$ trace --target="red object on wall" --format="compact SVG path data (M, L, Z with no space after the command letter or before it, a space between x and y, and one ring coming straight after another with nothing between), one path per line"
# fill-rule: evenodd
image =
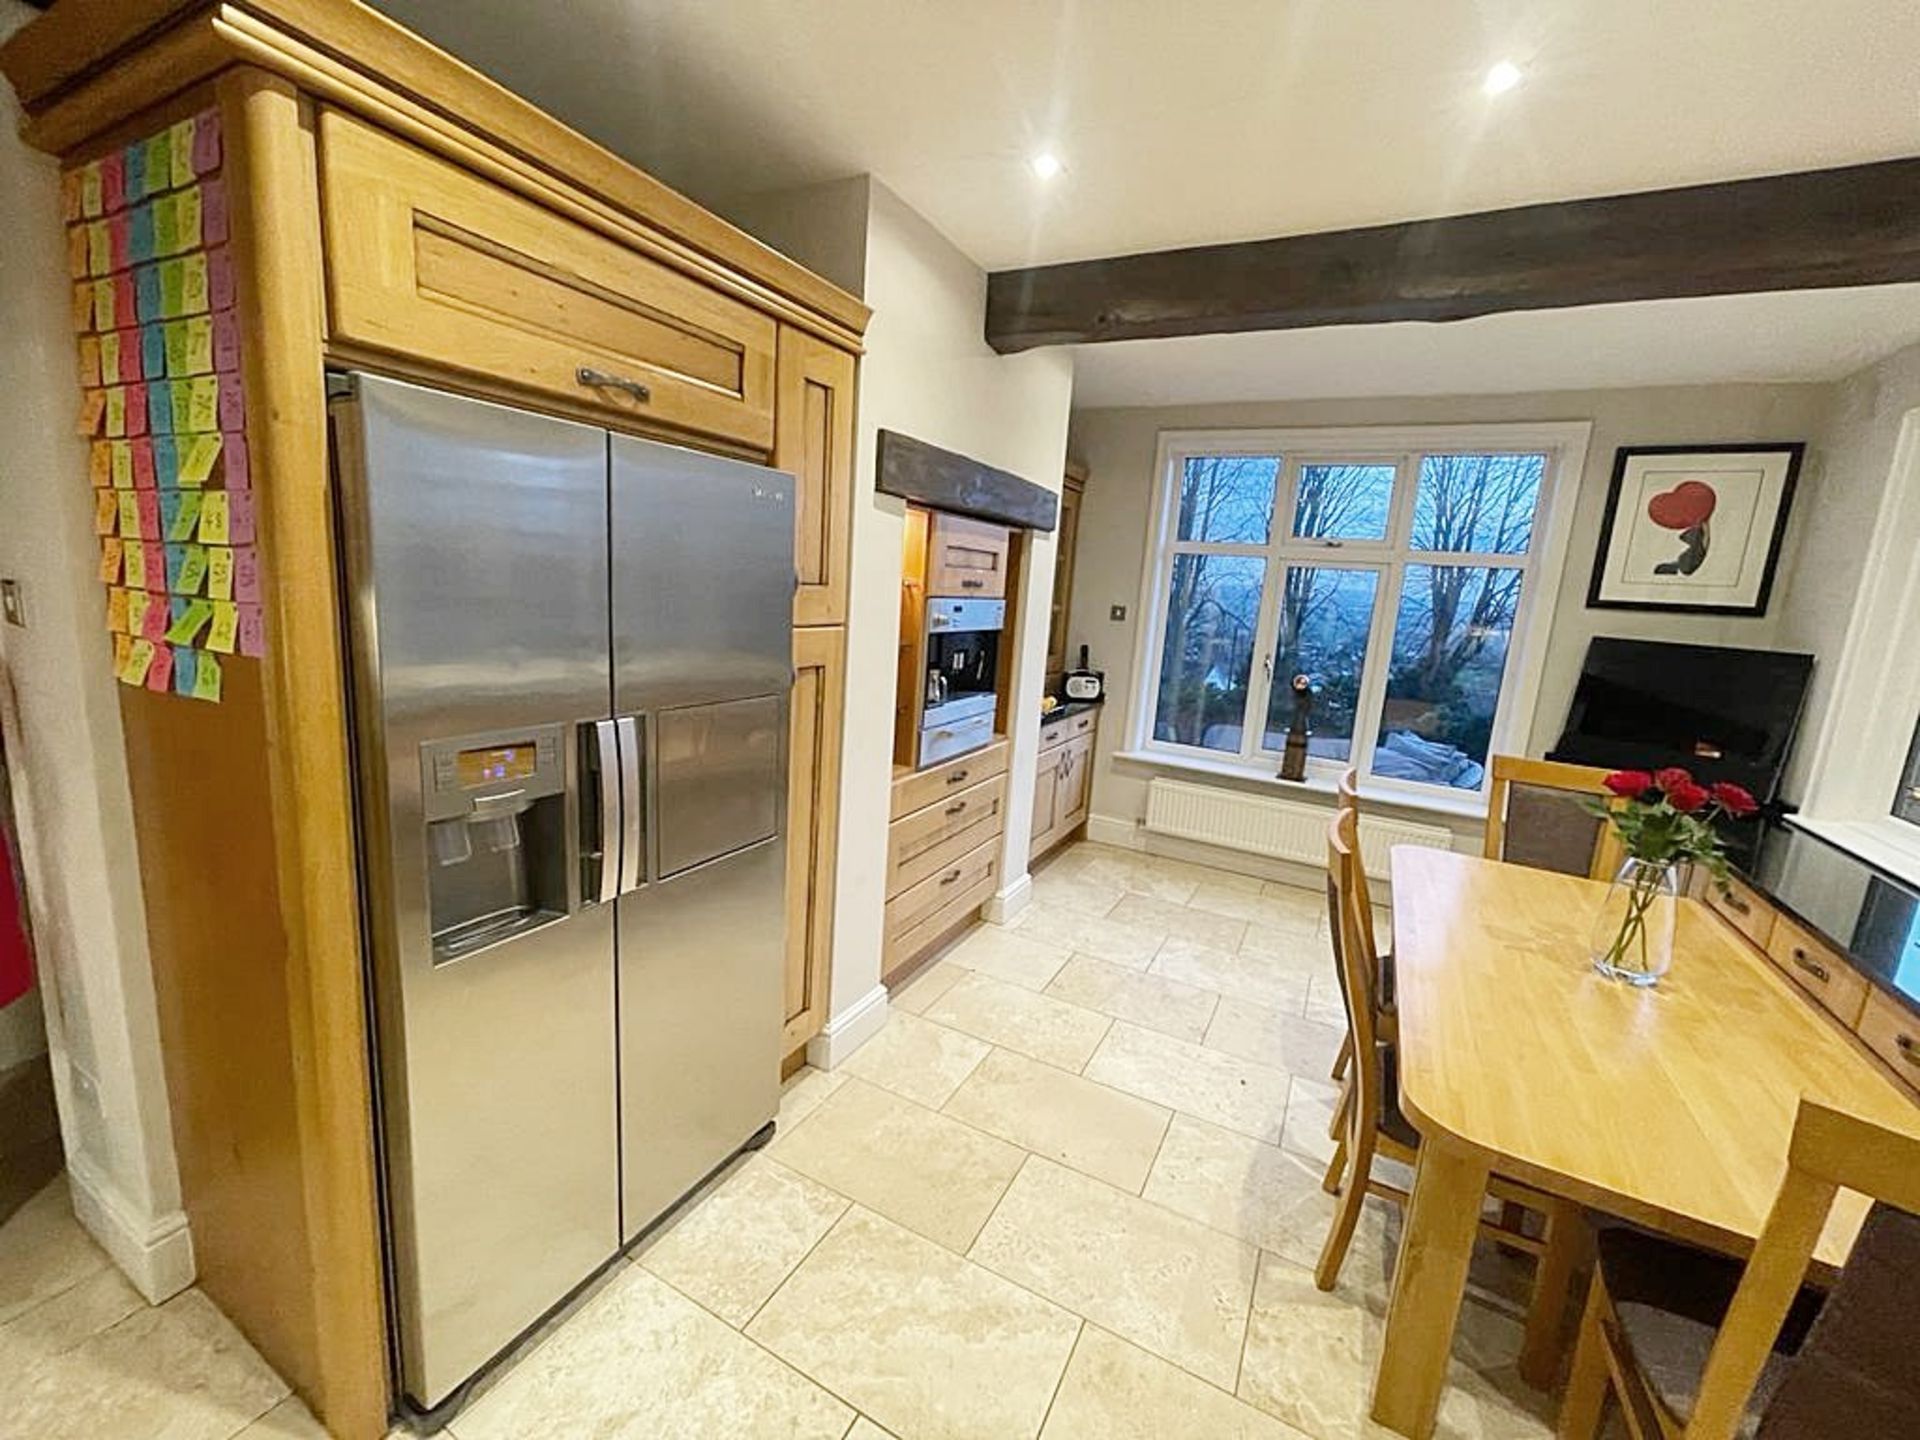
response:
M10 839L4 825L0 825L0 1007L5 1007L26 994L33 984L33 964L21 900L21 893L13 860Z

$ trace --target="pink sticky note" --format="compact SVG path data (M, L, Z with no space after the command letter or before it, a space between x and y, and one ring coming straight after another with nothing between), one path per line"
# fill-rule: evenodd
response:
M138 323L135 282L131 271L124 271L112 277L113 297L113 322L115 328L131 327Z
M218 374L218 428L224 432L238 432L243 429L245 416L244 383L241 374L236 372Z
M147 673L146 686L149 690L164 693L170 691L173 666L173 648L164 642L155 647L153 658Z
M145 615L141 633L144 638L162 642L170 622L170 605L165 594L156 594L151 596ZM149 570L162 571L165 567L158 560L149 561ZM155 582L155 577L150 575L148 589L152 591L160 588Z
M264 618L263 607L257 604L244 604L239 607L238 650L242 656L258 657L264 654Z
M145 435L148 427L147 396L147 386L137 383L125 386L125 427L128 437Z
M127 203L125 179L124 155L120 150L102 157L99 163L101 186L102 210L108 213L123 210Z
M195 118L191 156L193 173L199 177L219 168L222 161L221 117L218 108L210 108L197 114Z
M113 270L124 270L132 263L129 252L129 213L123 210L110 216L106 221L109 243L110 263Z
M250 490L250 468L246 442L243 434L235 433L223 436L222 449L223 485L229 492ZM249 500L249 518L251 513Z
M131 448L134 484L137 489L152 489L156 484L153 442L148 437L133 440Z
M143 539L156 540L164 539L160 523L159 495L157 490L148 489L135 491L139 517L140 534Z
M208 280L208 308L212 310L229 309L235 302L234 273L230 254L226 245L220 245L207 250Z
M228 237L228 204L224 180L216 177L201 182L201 243L210 246L224 243Z
M238 371L240 356L239 336L236 316L232 309L220 311L212 315L212 335L213 367L217 372Z
M260 585L257 550L250 545L236 546L233 552L233 598L239 602L258 602L260 598ZM229 524L230 534L232 529L232 520L230 515Z
M235 545L247 545L253 542L255 534L255 519L253 497L250 490L235 490L228 488L229 527L229 543Z

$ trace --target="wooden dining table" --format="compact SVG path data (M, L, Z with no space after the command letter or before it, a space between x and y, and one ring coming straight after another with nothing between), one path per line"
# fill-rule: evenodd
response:
M1400 1105L1422 1139L1394 1276L1372 1411L1375 1421L1414 1440L1430 1436L1447 1379L1452 1338L1489 1176L1497 1174L1680 1238L1740 1255L1752 1247L1783 1176L1793 1118L1803 1095L1896 1130L1920 1136L1920 1104L1780 972L1694 900L1679 901L1672 970L1653 988L1634 988L1598 975L1590 964L1590 931L1606 889L1600 882L1429 848L1397 847L1391 862ZM1815 1255L1828 1266L1843 1263L1868 1207L1860 1196L1842 1195Z

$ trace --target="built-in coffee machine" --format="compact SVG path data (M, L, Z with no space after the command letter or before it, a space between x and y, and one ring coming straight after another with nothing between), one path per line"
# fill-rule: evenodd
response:
M982 746L992 739L997 697L996 688L1000 633L1004 629L1006 602L1002 599L934 598L926 602L926 688L917 759L922 767Z

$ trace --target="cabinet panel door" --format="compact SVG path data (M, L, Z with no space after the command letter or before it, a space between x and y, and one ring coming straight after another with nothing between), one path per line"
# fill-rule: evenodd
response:
M817 1033L826 1019L832 942L840 758L845 676L845 633L842 629L799 629L794 632L795 681L791 699L787 867L787 940L784 1047L789 1053Z
M1007 573L1011 548L1011 531L1005 526L945 512L934 512L929 548L927 597L991 598L1007 595Z
M1062 775L1056 800L1056 825L1071 829L1084 821L1089 810L1093 741L1090 733L1067 743L1061 750Z
M1030 834L1036 851L1055 824L1060 775L1060 750L1054 749L1041 754L1037 769Z
M853 355L793 327L782 326L778 340L776 428L773 465L796 475L799 485L795 508L797 589L794 614L795 625L845 624L855 429L856 360Z
M1082 483L1069 476L1060 496L1059 524L1056 534L1056 565L1051 599L1045 671L1050 674L1062 672L1068 667L1068 633L1077 549L1077 539L1083 491Z

